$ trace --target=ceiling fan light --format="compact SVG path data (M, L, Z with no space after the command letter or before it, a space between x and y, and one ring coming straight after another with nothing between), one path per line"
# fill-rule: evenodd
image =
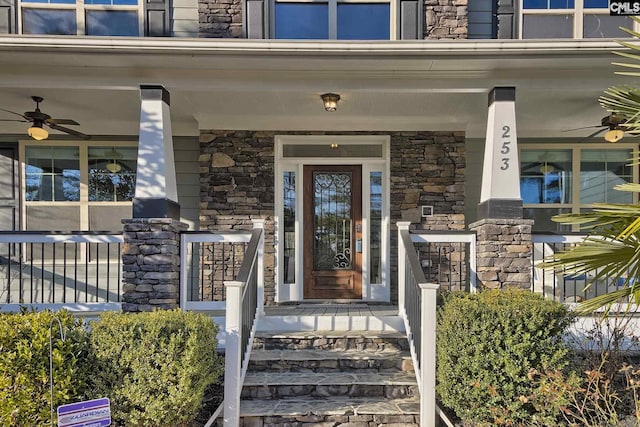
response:
M611 129L604 134L604 139L608 142L614 143L619 141L620 140L624 137L624 131L623 131L619 129Z
M46 130L42 128L42 126L34 123L34 125L29 128L28 131L28 135L35 140L39 140L38 141L47 139L49 134Z
M112 173L116 173L120 172L122 168L120 164L119 164L114 161L114 162L107 163L106 166L105 166L108 171Z
M548 164L543 164L539 169L540 173L541 173L544 175L548 174L554 171L555 169L552 165Z

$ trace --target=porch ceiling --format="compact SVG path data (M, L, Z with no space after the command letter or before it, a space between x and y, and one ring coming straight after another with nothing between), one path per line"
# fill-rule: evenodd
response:
M332 130L459 130L471 137L484 137L487 113L487 92L496 85L517 86L517 124L520 137L579 137L589 134L591 129L567 133L561 131L576 127L597 125L606 113L598 105L597 100L603 90L614 84L633 83L634 79L614 75L612 50L619 46L611 41L434 41L371 43L299 42L193 39L141 39L0 37L0 108L21 112L33 109L30 95L44 96L42 109L55 117L72 118L81 123L79 130L94 135L137 135L140 103L138 89L141 83L161 83L171 92L174 135L196 135L199 129ZM336 113L323 111L319 94L336 91L342 98ZM25 133L25 123L0 122L0 133ZM1 113L0 118L12 118Z

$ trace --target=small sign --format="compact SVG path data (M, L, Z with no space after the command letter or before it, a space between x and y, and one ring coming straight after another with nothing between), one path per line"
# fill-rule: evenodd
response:
M59 406L57 410L59 427L98 427L109 426L111 423L110 402L108 398L102 398L80 402Z
M640 0L609 0L609 6L610 16L635 16L640 15Z

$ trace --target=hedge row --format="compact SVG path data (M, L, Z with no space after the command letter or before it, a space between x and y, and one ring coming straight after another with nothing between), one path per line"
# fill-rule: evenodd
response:
M0 313L0 426L47 425L51 424L49 377L49 340L51 330L53 348L54 406L88 399L110 397L113 425L142 426L150 425L163 426L185 425L193 419L201 407L205 389L219 377L223 369L222 361L215 351L217 328L211 319L201 314L176 311L160 311L134 314L106 313L97 321L86 324L64 311L55 313L45 312ZM62 341L58 320L61 324L65 337Z

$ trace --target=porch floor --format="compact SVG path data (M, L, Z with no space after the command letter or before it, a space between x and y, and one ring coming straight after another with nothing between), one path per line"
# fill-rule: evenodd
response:
M373 331L404 331L404 325L397 306L385 304L350 303L346 304L324 303L299 303L297 304L283 304L276 306L268 306L264 308L265 315L258 320L257 331Z
M266 316L350 316L398 316L398 306L383 304L369 304L363 303L353 304L305 303L299 304L283 304L275 306L266 306L264 310Z

